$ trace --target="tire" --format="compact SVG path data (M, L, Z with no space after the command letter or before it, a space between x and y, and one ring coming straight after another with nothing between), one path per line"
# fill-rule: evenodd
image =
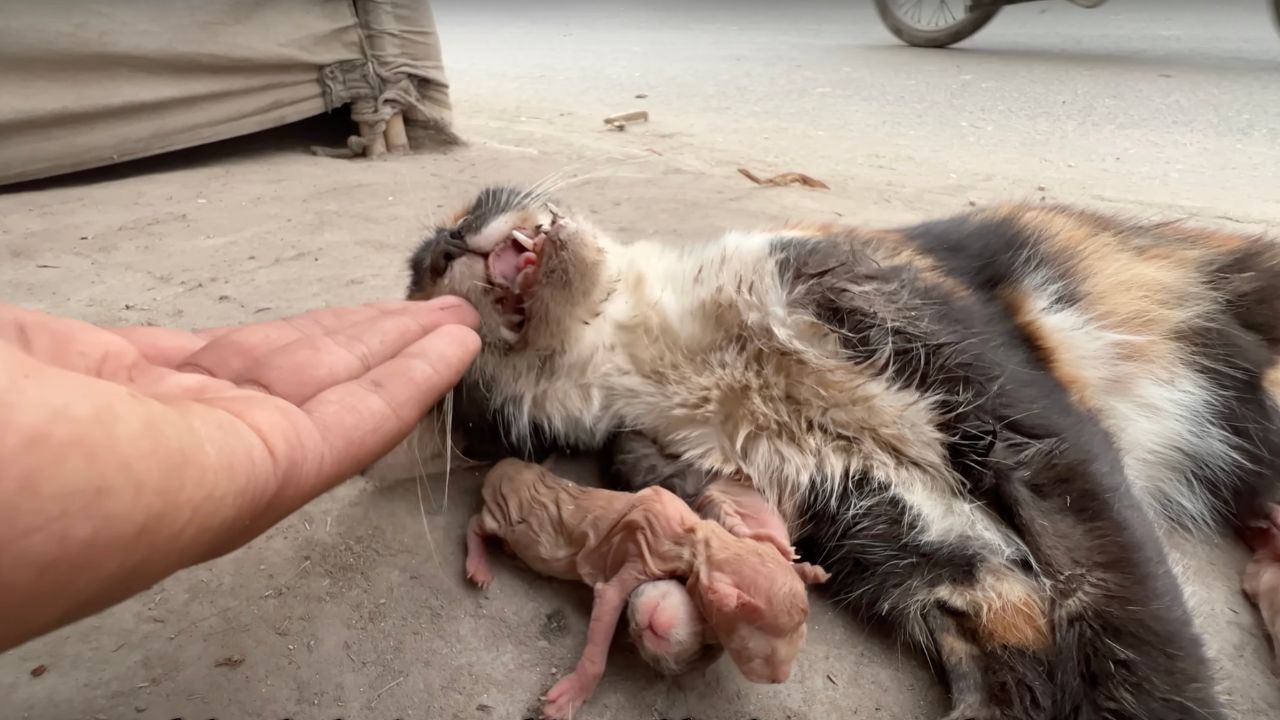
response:
M1280 0L1273 0L1272 5L1272 15L1275 26L1278 31L1280 31Z
M951 24L934 29L928 30L915 27L899 16L897 8L893 0L875 0L875 6L882 23L899 39L909 45L917 47L936 48L946 47L966 39L977 32L993 19L999 11L999 7L981 9L966 13L963 18ZM963 5L967 0L957 0ZM1280 0L1273 1L1280 7Z

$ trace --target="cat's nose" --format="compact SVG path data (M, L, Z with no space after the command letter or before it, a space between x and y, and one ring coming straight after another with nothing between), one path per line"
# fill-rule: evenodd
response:
M453 262L468 252L465 238L454 230L447 235L437 243L431 256L430 271L434 277L439 278L443 276Z

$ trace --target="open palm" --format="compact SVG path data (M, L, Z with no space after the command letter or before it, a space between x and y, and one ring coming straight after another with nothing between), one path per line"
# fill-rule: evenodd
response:
M0 618L30 617L30 623L4 623L0 630L0 649L121 600L178 569L239 547L302 505L389 451L460 377L479 350L474 309L457 298L425 302L396 302L322 310L279 321L195 333L148 327L108 329L0 304L0 498Z

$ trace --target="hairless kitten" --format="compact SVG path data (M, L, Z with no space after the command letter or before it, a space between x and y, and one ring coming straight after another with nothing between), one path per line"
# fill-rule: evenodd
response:
M594 588L594 600L585 647L573 671L559 680L544 697L543 718L566 719L590 698L604 672L608 649L629 595L645 581L682 577L690 598L741 673L753 683L785 683L805 639L809 605L805 585L826 576L819 567L793 564L774 546L733 534L719 523L699 517L681 498L657 486L633 493L579 486L535 464L509 459L497 463L483 480L483 505L467 526L467 577L484 589L493 581L484 545L485 537L501 538L512 553L540 575L585 582Z

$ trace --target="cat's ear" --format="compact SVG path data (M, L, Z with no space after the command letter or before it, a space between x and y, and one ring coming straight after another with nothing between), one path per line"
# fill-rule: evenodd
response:
M830 579L831 575L821 567L810 563L805 562L803 563L796 563L792 566L803 582L807 585L820 584L825 582Z
M713 609L719 612L728 613L735 612L746 599L745 594L735 586L722 580L715 580L705 586L705 597Z

